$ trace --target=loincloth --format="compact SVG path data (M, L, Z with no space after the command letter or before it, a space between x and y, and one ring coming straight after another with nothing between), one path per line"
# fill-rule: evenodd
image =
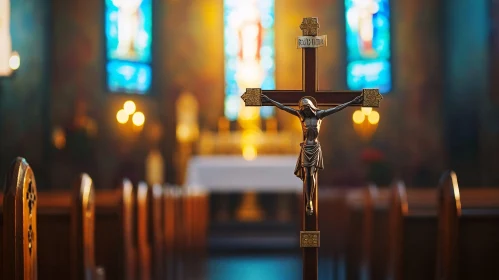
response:
M318 143L312 144L308 144L300 143L301 151L297 161L294 173L295 175L303 180L305 175L303 172L303 167L314 167L317 169L324 169L323 161L323 157L321 148L320 143L316 142Z

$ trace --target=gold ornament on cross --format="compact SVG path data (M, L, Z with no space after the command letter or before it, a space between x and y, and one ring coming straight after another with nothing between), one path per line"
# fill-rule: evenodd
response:
M318 32L318 30L320 26L318 22L318 18L316 17L307 17L309 18L304 18L300 26L300 28L302 31L303 32L303 36L317 36Z

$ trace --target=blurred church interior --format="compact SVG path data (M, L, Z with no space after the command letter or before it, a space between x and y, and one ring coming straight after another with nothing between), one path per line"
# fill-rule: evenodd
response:
M302 84L302 51L296 47L296 38L301 35L300 24L304 17L319 17L320 35L327 35L327 46L318 49L318 87L324 90L361 90L365 88L378 88L383 96L380 108L349 107L323 122L321 136L325 169L319 173L319 202L322 196L361 192L369 185L388 191L395 180L402 180L406 186L418 189L436 189L443 171L454 170L459 178L459 187L493 187L499 185L499 0L219 0L52 0L0 0L0 174L5 178L13 160L19 156L25 158L34 171L38 193L59 193L71 190L73 181L83 172L92 178L96 193L117 189L126 178L135 186L142 182L171 191L203 196L203 208L187 207L174 216L183 221L189 209L199 214L181 236L192 236L205 252L196 264L201 266L198 276L163 275L162 279L245 280L300 279L301 264L298 235L302 213L300 202L302 183L293 173L302 140L301 126L296 118L273 107L245 107L240 95L248 88L301 90ZM320 279L342 279L348 271L339 261L322 253L319 264ZM329 217L336 213L325 204L320 220L321 226L332 233L340 231ZM184 274L195 265L184 264ZM328 246L327 235L323 233L323 245Z

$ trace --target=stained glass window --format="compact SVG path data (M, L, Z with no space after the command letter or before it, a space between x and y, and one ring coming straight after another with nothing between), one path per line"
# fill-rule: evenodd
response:
M390 56L391 58L390 39L390 13L389 0L345 0L346 16L347 67L347 84L350 89L355 90L360 90L364 88L379 88L381 93L385 93L391 90L392 84Z
M0 76L8 76L11 74L12 70L9 64L10 59L12 54L12 47L10 29L10 0L0 0Z
M225 77L225 116L230 120L236 120L241 106L241 96L247 88L275 89L275 54L274 31L274 0L224 0L224 27ZM260 112L263 118L268 118L274 114L274 107L262 107Z
M145 94L150 90L152 79L151 61L152 29L152 0L105 0L106 5L105 18L106 51L107 63L106 68L108 89L112 92Z

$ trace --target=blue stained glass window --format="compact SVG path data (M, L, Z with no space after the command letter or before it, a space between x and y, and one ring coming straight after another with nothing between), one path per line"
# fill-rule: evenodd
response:
M391 65L390 59L391 55L390 42L390 13L389 0L345 0L346 14L346 31L347 53L347 84L350 89L355 90L360 90L364 88L379 88L381 93L386 93L390 91L392 86Z
M105 0L106 9L105 12L105 23L107 70L107 85L109 90L113 92L132 93L145 94L150 90L152 77L151 63L152 59L152 54L151 50L152 42L152 0Z
M241 96L247 88L275 89L275 49L274 26L274 0L253 0L249 1L231 0L224 0L224 30L225 72L225 116L230 120L236 120L241 106ZM260 115L264 118L268 118L274 115L274 107L262 107Z
M151 85L151 69L150 65L123 61L110 61L107 65L107 70L108 86L110 90L114 92L137 93L142 94L147 92Z

